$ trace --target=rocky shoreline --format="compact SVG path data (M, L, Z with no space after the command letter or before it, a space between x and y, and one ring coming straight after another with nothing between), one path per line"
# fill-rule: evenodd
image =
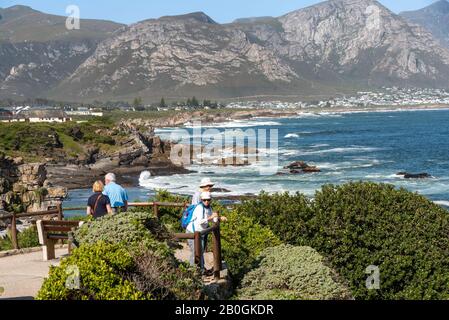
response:
M70 190L77 189L90 188L93 182L103 178L106 173L111 172L117 174L119 183L129 187L138 187L138 176L143 171L150 171L153 176L161 176L177 174L187 174L193 172L173 163L170 159L171 142L162 140L154 134L154 128L179 127L193 121L199 121L203 123L221 123L233 120L247 120L258 117L284 117L298 114L292 111L254 110L251 111L224 111L216 114L200 111L189 113L180 113L170 117L157 119L141 119L123 120L117 126L122 132L128 136L128 141L121 146L119 151L111 154L100 154L96 148L90 149L88 154L80 157L75 161L61 162L50 161L47 163L48 179L52 184L65 187Z

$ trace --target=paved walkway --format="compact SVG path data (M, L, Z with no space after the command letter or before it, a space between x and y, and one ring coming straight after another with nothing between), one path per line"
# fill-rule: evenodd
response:
M44 278L48 276L49 266L52 265L58 265L60 257L67 254L67 249L56 249L56 257L59 259L47 262L42 261L42 251L4 257L0 258L0 299L33 299L38 292L43 282Z

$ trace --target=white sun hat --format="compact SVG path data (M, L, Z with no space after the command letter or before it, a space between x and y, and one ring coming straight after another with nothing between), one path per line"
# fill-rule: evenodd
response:
M216 184L212 183L211 179L209 178L205 178L201 180L201 182L200 187L213 186Z
M209 192L204 192L202 193L201 194L201 200L211 200L212 198L211 193Z

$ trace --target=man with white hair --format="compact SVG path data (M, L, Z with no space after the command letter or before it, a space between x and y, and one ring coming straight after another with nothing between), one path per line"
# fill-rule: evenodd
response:
M116 177L114 173L108 173L105 177L105 186L103 194L109 197L112 209L115 214L122 212L126 212L128 209L128 195L125 189L116 183Z

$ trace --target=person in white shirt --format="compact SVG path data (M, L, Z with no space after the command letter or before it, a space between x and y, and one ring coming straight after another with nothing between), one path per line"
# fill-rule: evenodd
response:
M192 218L186 229L188 233L192 233L204 231L208 228L211 221L218 222L218 213L212 211L211 203L212 199L210 192L203 192L200 197L201 197L201 202L197 206L192 214ZM200 267L202 272L204 272L204 251L206 243L205 240L206 236L201 236L201 254ZM194 240L188 240L188 243L191 250L190 263L193 267L195 265L194 256L195 258L194 244ZM226 221L225 216L219 219L222 221Z
M213 183L212 182L210 178L203 178L201 182L199 191L195 192L195 193L192 198L192 205L196 205L200 203L201 201L201 194L204 192L211 192L211 191L215 184Z

